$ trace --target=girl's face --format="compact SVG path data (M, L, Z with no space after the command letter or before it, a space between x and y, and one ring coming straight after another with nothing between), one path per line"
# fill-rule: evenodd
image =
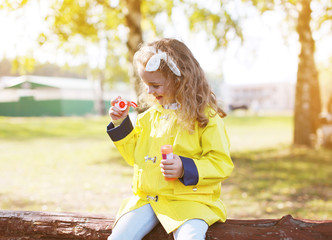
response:
M144 82L147 92L155 97L161 105L163 105L174 102L174 98L171 90L166 88L166 82L167 80L160 71L150 72L145 71L144 67L140 66L138 70L139 75L143 82Z

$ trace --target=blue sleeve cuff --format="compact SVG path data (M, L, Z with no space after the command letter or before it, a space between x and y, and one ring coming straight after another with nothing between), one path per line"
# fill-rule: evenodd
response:
M180 156L180 158L181 158L184 171L184 174L182 178L179 178L179 179L185 186L196 185L197 185L199 178L199 176L197 168L193 160L193 159Z
M133 129L132 123L131 122L129 117L128 115L118 127L114 127L114 124L111 122L107 127L107 132L112 141L118 141L126 137Z

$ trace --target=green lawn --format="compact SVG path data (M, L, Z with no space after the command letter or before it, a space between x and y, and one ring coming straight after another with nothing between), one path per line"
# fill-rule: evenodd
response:
M268 148L273 148L287 145L288 147L292 141L293 128L292 117L288 116L263 116L259 117L251 116L240 117L230 116L225 118L226 125L231 142L231 147L233 152L239 151L250 150L260 150Z
M105 132L109 119L105 117L80 118L76 117L56 118L14 118L0 117L0 209L102 213L115 215L122 199L130 195L132 169L124 163ZM227 206L229 218L279 218L286 214L291 214L295 217L315 219L332 219L332 182L329 177L332 173L331 165L332 159L332 150L324 150L295 149L290 147L292 139L292 117L243 117L229 116L225 120L232 146L232 155L236 167L231 177L223 183L222 198Z

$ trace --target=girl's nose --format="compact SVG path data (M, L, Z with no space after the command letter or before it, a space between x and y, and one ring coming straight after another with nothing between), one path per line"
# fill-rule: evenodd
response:
M150 86L148 86L147 89L148 94L152 94L154 92L152 87Z

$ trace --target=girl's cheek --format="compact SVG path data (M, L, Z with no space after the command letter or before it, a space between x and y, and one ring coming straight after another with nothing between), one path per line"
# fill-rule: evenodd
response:
M144 85L145 90L148 94L149 92L149 86L145 84Z

